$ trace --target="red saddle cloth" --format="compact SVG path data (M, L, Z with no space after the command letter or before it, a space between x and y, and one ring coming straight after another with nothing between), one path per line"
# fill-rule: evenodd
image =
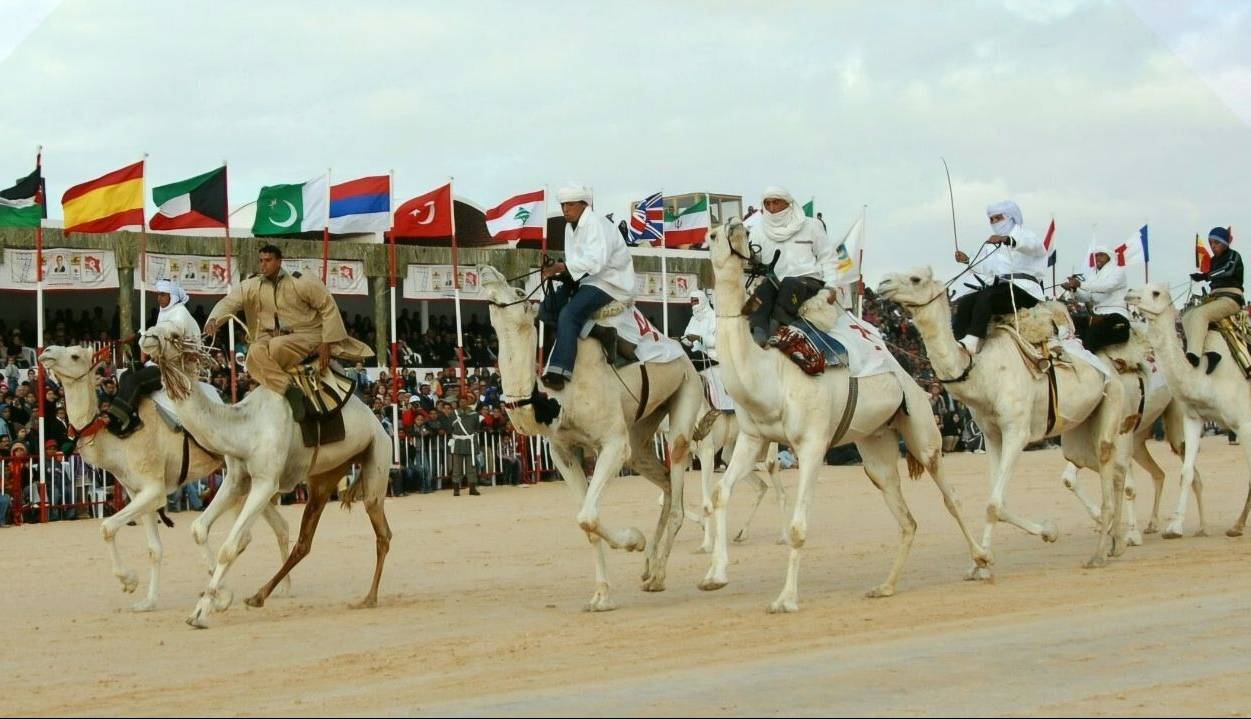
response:
M809 375L819 375L826 369L826 360L824 355L804 333L784 324L778 328L770 339L769 344L777 348Z

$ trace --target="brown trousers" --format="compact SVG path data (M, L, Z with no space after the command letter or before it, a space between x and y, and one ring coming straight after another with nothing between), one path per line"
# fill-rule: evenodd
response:
M315 350L320 343L319 336L292 334L288 335L264 335L250 345L245 361L248 373L262 385L281 394L285 392L291 380L285 369L293 367Z
M1186 341L1186 351L1201 357L1204 353L1205 341L1210 324L1221 319L1235 314L1241 310L1240 304L1235 300L1228 297L1219 297L1191 308L1184 313L1182 319L1183 330Z

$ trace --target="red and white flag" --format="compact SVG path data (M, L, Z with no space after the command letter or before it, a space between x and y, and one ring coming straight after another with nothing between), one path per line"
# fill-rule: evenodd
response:
M449 183L405 202L396 209L392 231L396 237L421 238L433 238L450 237L453 233L453 198L451 184Z
M545 197L543 189L512 197L495 207L485 211L485 221L491 237L498 242L513 244L521 240L543 240L546 223Z

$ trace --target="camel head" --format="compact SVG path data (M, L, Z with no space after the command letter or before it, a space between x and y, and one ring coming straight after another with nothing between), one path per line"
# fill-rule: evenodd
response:
M938 297L946 297L947 291L944 284L934 279L932 270L928 267L918 267L910 270L888 274L879 284L876 291L881 296L902 306L906 309L913 309L927 304Z
M733 262L743 263L752 255L746 226L737 217L729 219L726 223L710 227L708 243L710 250L710 258L715 271L721 271L729 266Z
M480 285L489 303L489 315L493 327L498 331L507 327L515 327L528 324L533 325L537 310L533 303L525 299L526 295L524 290L509 285L504 275L494 267L482 265L479 269Z
M39 357L39 361L47 371L55 374L60 381L77 382L90 375L94 369L104 358L89 348L77 346L54 346L46 347Z
M1127 292L1125 297L1127 305L1135 307L1148 319L1152 319L1174 311L1174 307L1172 303L1172 298L1167 285L1158 283L1146 285L1137 289L1132 289Z

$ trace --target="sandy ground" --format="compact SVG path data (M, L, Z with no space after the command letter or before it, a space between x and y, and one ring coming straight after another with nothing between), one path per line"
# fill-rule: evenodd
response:
M780 521L772 504L762 507L751 542L731 548L730 586L711 594L695 589L707 566L696 527L684 527L670 565L668 591L652 595L638 590L641 555L613 552L608 559L619 610L599 615L579 611L593 590L592 558L563 485L488 489L482 497L412 496L387 502L395 537L377 610L347 609L365 591L373 565L373 540L363 511L328 510L312 554L295 573L293 593L257 610L241 603L277 566L271 535L262 528L228 581L238 600L204 632L182 623L206 578L188 533L191 514L174 515L178 527L164 531L167 562L159 610L135 615L110 570L96 520L0 530L5 638L0 656L0 693L8 714L260 715L265 714L697 714L1236 715L1251 711L1245 644L1251 633L1251 538L1225 538L1247 492L1241 448L1206 439L1199 461L1207 477L1213 536L1165 541L1154 535L1103 571L1079 568L1093 545L1092 525L1057 478L1063 462L1057 451L1028 453L1008 497L1026 516L1056 519L1062 536L1053 546L1008 527L997 531L995 583L965 583L966 551L931 481L908 482L905 493L921 527L896 597L872 600L862 596L884 576L898 532L883 503L858 468L825 468L813 505L798 614L773 616L763 611L782 585L787 550L772 543ZM657 494L643 479L620 479L607 494L605 518L652 532ZM985 490L984 456L954 455L946 466L964 501L965 516L980 529ZM144 570L142 531L127 527L120 540L132 567ZM1168 456L1165 507L1175 501L1177 461ZM746 492L735 496L731 517L745 516ZM287 506L282 512L295 526L300 509ZM692 504L699 491L694 473L688 483ZM1192 506L1188 535L1199 526ZM1145 515L1150 491L1137 500Z

